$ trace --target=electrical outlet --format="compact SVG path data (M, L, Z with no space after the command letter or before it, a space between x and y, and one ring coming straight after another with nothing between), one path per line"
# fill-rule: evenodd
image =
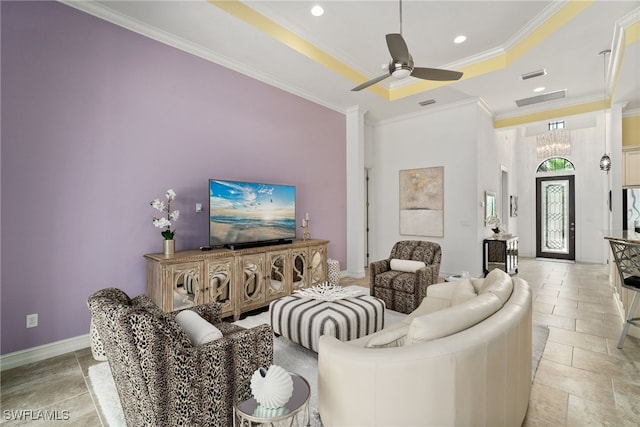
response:
M195 208L196 213L199 213L203 211L202 206L202 204L200 203L196 203Z
M38 314L36 313L34 314L30 314L26 316L26 328L30 328L37 327L38 325Z

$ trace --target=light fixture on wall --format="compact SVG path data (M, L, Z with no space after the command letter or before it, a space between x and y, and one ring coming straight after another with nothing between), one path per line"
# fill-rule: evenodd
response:
M541 134L537 135L537 142L536 149L538 158L547 158L567 155L571 153L571 145L570 130L562 128L558 128L556 129L551 129Z
M606 123L606 97L607 93L606 86L606 70L607 66L606 55L612 51L610 50L602 50L599 54L603 56L603 65L604 63L603 72L603 116L604 138L603 136L604 153L600 160L600 170L608 172L611 168L611 159L607 153L607 147L606 140L607 136Z

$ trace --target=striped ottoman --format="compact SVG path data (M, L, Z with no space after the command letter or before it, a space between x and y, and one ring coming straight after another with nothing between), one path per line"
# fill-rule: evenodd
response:
M319 337L323 335L331 335L343 341L353 340L380 330L384 327L384 315L385 305L383 301L377 298L366 295L351 297L328 302L295 295L281 298L270 303L270 320L274 333L281 335L307 348L317 352Z

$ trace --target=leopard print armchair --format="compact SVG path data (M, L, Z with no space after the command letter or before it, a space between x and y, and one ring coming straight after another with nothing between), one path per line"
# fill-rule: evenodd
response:
M131 299L121 289L109 288L95 293L88 298L88 304L96 331L99 335L114 378L127 423L132 426L231 426L233 397L236 387L250 378L254 371L260 367L269 367L273 359L273 330L266 324L248 329L222 321L220 315L220 305L216 303L189 308L217 327L223 334L222 338L205 344L193 345L184 331L175 321L175 315L179 312L163 313L145 294Z
M418 307L426 295L427 287L438 282L441 259L441 248L439 244L433 242L413 240L398 241L393 247L388 259L372 262L369 267L371 295L381 299L385 302L387 308L403 313L410 313ZM424 262L426 266L414 272L395 271L391 269L391 259L419 261Z

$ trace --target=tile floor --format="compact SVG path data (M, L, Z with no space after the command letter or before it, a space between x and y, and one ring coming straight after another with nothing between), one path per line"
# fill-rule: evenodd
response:
M520 259L519 275L530 283L534 295L533 322L550 326L550 335L533 384L529 409L523 426L640 426L640 340L628 336L622 351L615 348L622 326L607 283L607 268L601 265L575 264ZM104 426L103 417L88 381L87 370L94 363L89 348L1 372L1 388L0 425L5 426L38 426L51 425ZM10 421L12 410L31 410L48 409L64 421ZM367 283L365 280L342 279L341 284Z

